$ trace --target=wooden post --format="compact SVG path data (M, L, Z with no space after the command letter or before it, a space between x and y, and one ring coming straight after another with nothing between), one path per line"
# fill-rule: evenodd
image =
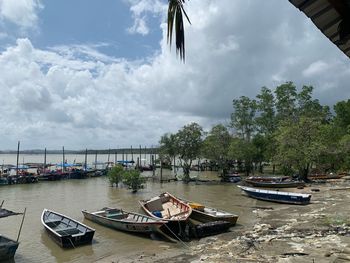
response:
M144 157L145 161L144 159L144 165L146 165L147 159L146 153L147 151L146 145L144 148Z
M162 180L163 170L162 163L162 159L160 159L160 181L162 184L163 178Z
M95 158L95 164L94 168L96 171L97 167L97 151L96 149Z
M125 159L123 158L125 157L124 154L124 148L122 151L122 160L124 164Z
M19 162L19 153L20 145L20 141L18 141L17 154L16 170L16 178L18 176L18 172Z
M62 172L66 171L65 170L65 164L64 166L65 162L65 156L64 145L62 149L63 149L63 154L62 167Z
M134 161L133 156L133 149L131 145L131 161Z
M44 171L43 172L45 175L46 171L46 161L47 163L46 157L47 151L46 153L46 149L45 147L44 154Z
M84 166L86 172L87 170L87 153L88 151L86 147L85 155L85 159Z
M139 169L140 169L140 161L139 157L137 157L137 161L136 168Z
M20 235L22 228L23 224L26 212L26 208L25 207L24 211L21 223L19 231L17 238L17 243L19 240Z
M108 157L107 164L108 162L107 167L108 169L110 158L110 149L109 147L108 153Z
M142 149L140 144L139 147L139 156L140 154L139 159L139 166L141 166L141 159L143 158L141 156L142 152L141 154Z
M117 151L116 149L114 156L114 163L116 166L117 162Z
M154 157L152 154L151 158L152 168L152 175L154 179L155 176L155 164Z

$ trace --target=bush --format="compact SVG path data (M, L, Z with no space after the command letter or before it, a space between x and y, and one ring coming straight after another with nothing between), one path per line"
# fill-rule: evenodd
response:
M113 186L114 183L117 187L118 185L118 184L122 179L122 175L123 177L124 170L123 166L119 165L117 165L113 167L112 168L110 171L108 171L107 175L112 186Z
M123 172L123 183L133 190L133 192L137 192L137 190L143 187L143 183L145 182L145 178L141 177L140 175L140 171L136 170L127 170Z

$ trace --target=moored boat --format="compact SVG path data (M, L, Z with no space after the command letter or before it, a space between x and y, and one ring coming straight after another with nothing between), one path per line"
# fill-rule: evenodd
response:
M305 183L301 181L294 181L289 179L289 177L249 177L244 180L244 182L251 185L255 187L279 188L287 188L300 187L305 186Z
M282 203L295 204L304 205L310 203L311 198L311 194L296 193L270 190L260 189L249 187L241 186L237 186L240 188L249 196L256 199L267 201L277 202Z
M331 174L312 174L308 176L308 179L313 180L325 180L336 179L340 179L346 175L344 174L335 174L329 173Z
M85 218L101 225L115 229L130 232L148 234L155 232L159 232L160 227L166 223L160 219L156 219L149 216L144 215L136 213L123 211L122 209L116 208L103 208L96 212L90 212L83 210L82 212Z
M197 221L206 223L207 222L220 221L224 221L229 222L231 226L235 225L237 221L238 217L238 215L221 210L203 205L195 202L187 201L186 201L191 207L192 208L192 212L190 216L190 218L197 220Z
M150 216L156 218L161 218L167 221L186 221L192 213L192 208L187 204L183 201L170 194L166 192L148 200L140 200L139 202L143 210Z
M41 221L49 235L53 238L53 240L63 248L76 247L76 246L91 243L95 232L95 229L89 227L69 217L59 213L45 209L44 209L41 217Z
M9 260L13 258L19 245L19 242L16 241L4 236L0 235L0 260L1 262L7 260Z

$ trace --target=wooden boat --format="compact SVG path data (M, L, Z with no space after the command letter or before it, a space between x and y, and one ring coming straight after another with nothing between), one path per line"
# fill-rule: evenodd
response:
M235 225L237 221L238 217L238 215L214 208L209 207L195 202L187 201L184 200L187 204L191 206L192 210L192 212L190 216L190 218L194 219L200 222L204 222L204 223L216 221L224 221L229 222L231 226Z
M136 213L123 211L122 209L116 208L104 208L96 212L90 212L83 210L82 212L85 218L101 225L115 229L129 232L142 233L148 233L159 232L160 227L166 223L160 219L155 219L151 217L144 215Z
M308 176L308 179L313 180L325 180L336 179L340 179L346 175L344 174L312 174Z
M305 186L305 183L301 181L293 181L288 178L283 179L285 177L281 177L282 179L275 179L279 177L274 177L269 179L262 177L249 177L244 180L244 182L251 185L255 187L259 187L276 188L287 188L300 187Z
M150 216L154 218L162 218L163 220L176 222L181 221L186 221L192 213L192 208L188 204L181 200L166 192L148 200L140 200L139 202L143 210Z
M238 186L240 188L250 197L266 201L269 201L282 203L295 204L304 205L310 203L311 195L311 194L296 193L290 192L275 191L271 190L258 189L250 187Z
M44 209L41 217L41 221L47 231L54 241L62 247L66 248L70 247L74 247L92 242L93 236L95 232L95 229L89 227L73 219L66 216L50 210Z
M4 236L0 235L0 260L1 262L7 260L9 260L13 258L19 245L19 242L16 241Z

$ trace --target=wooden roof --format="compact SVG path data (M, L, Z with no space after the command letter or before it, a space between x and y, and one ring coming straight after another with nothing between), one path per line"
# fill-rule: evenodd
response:
M350 58L350 41L340 41L338 27L340 23L345 17L349 18L350 14L349 9L346 2L347 0L289 0L291 3L313 21L313 22L326 37L331 41Z

